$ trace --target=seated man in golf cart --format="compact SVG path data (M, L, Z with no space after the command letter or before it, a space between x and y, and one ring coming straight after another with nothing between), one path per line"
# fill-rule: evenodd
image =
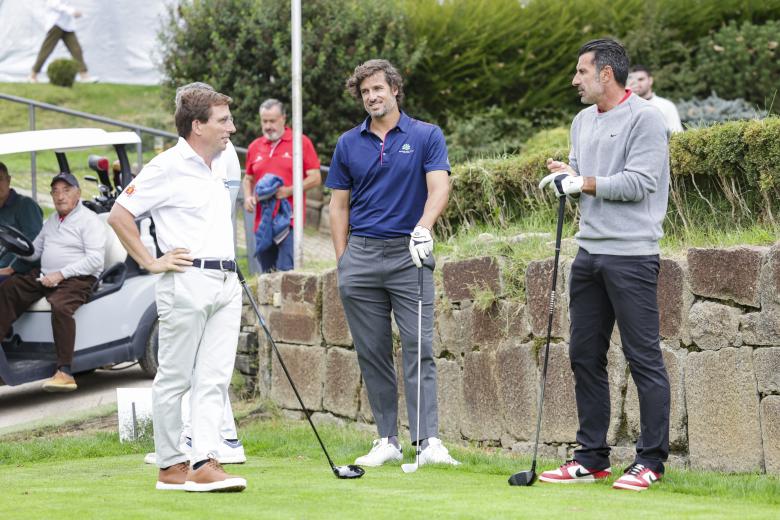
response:
M6 165L0 161L0 224L11 226L20 232L31 241L36 237L42 226L42 213L41 209L34 200L18 193L10 187L11 177ZM9 252L0 255L0 283L16 272L23 274L36 267L38 263L30 263L17 259L13 253Z
M41 267L26 274L12 277L0 286L0 338L5 337L14 321L36 300L45 297L51 305L52 328L57 356L57 368L54 376L43 383L43 390L54 392L68 392L78 388L69 368L73 360L76 332L74 312L90 298L93 286L103 267L106 238L105 227L94 213L82 205L80 200L81 192L77 179L71 173L60 173L51 181L51 194L56 211L49 217L33 242L34 252L26 260L40 259Z

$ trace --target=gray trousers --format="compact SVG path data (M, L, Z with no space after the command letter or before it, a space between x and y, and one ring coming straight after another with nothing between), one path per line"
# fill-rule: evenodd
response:
M394 361L390 313L393 312L401 337L405 395L412 442L416 444L417 354L418 268L413 264L408 247L410 238L404 237L384 240L350 236L346 251L338 261L338 274L340 295L353 339L369 400L380 437L398 436L398 391ZM438 436L436 369L432 351L434 286L433 281L434 258L430 256L424 263L423 270L420 430L420 439Z

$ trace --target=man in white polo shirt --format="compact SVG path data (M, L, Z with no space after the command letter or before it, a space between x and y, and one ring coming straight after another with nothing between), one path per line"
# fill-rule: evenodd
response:
M220 424L234 363L241 316L241 288L235 273L229 170L234 165L235 154L228 150L230 136L235 130L229 108L232 99L209 88L188 87L181 90L174 121L180 138L176 146L155 157L120 195L109 217L109 222L132 257L144 268L153 273L164 273L157 285L157 307L159 318L159 369L153 385L153 415L156 458L160 468L156 488L163 490L211 491L242 491L246 486L245 479L226 474L216 459L220 443ZM134 218L150 211L155 224L162 257L154 259L141 242ZM179 446L179 436L182 430L181 398L189 388L192 393L191 405L192 437L191 467Z

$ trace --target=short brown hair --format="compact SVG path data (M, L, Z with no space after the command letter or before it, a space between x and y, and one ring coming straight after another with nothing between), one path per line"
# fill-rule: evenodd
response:
M396 100L399 105L402 103L404 97L403 88L403 79L398 71L389 61L382 59L373 59L365 62L355 68L353 74L346 82L346 90L358 100L362 99L360 88L361 83L367 78L379 72L383 72L386 80L391 88L397 88Z
M228 105L233 101L230 97L207 88L199 88L195 87L182 90L178 93L176 110L174 118L178 134L186 139L190 136L192 129L192 123L196 120L204 122L208 121L213 106Z

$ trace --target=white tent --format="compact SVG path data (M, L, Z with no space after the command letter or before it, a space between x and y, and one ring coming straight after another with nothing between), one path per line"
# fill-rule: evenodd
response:
M160 59L157 35L167 15L166 5L176 5L178 0L68 0L72 6L82 12L83 17L76 19L76 30L90 74L99 77L101 82L136 84L155 84L160 82L161 73L158 68ZM47 29L44 25L46 0L0 0L0 81L26 81ZM45 80L46 67L53 59L71 56L61 41L44 66L40 78Z

